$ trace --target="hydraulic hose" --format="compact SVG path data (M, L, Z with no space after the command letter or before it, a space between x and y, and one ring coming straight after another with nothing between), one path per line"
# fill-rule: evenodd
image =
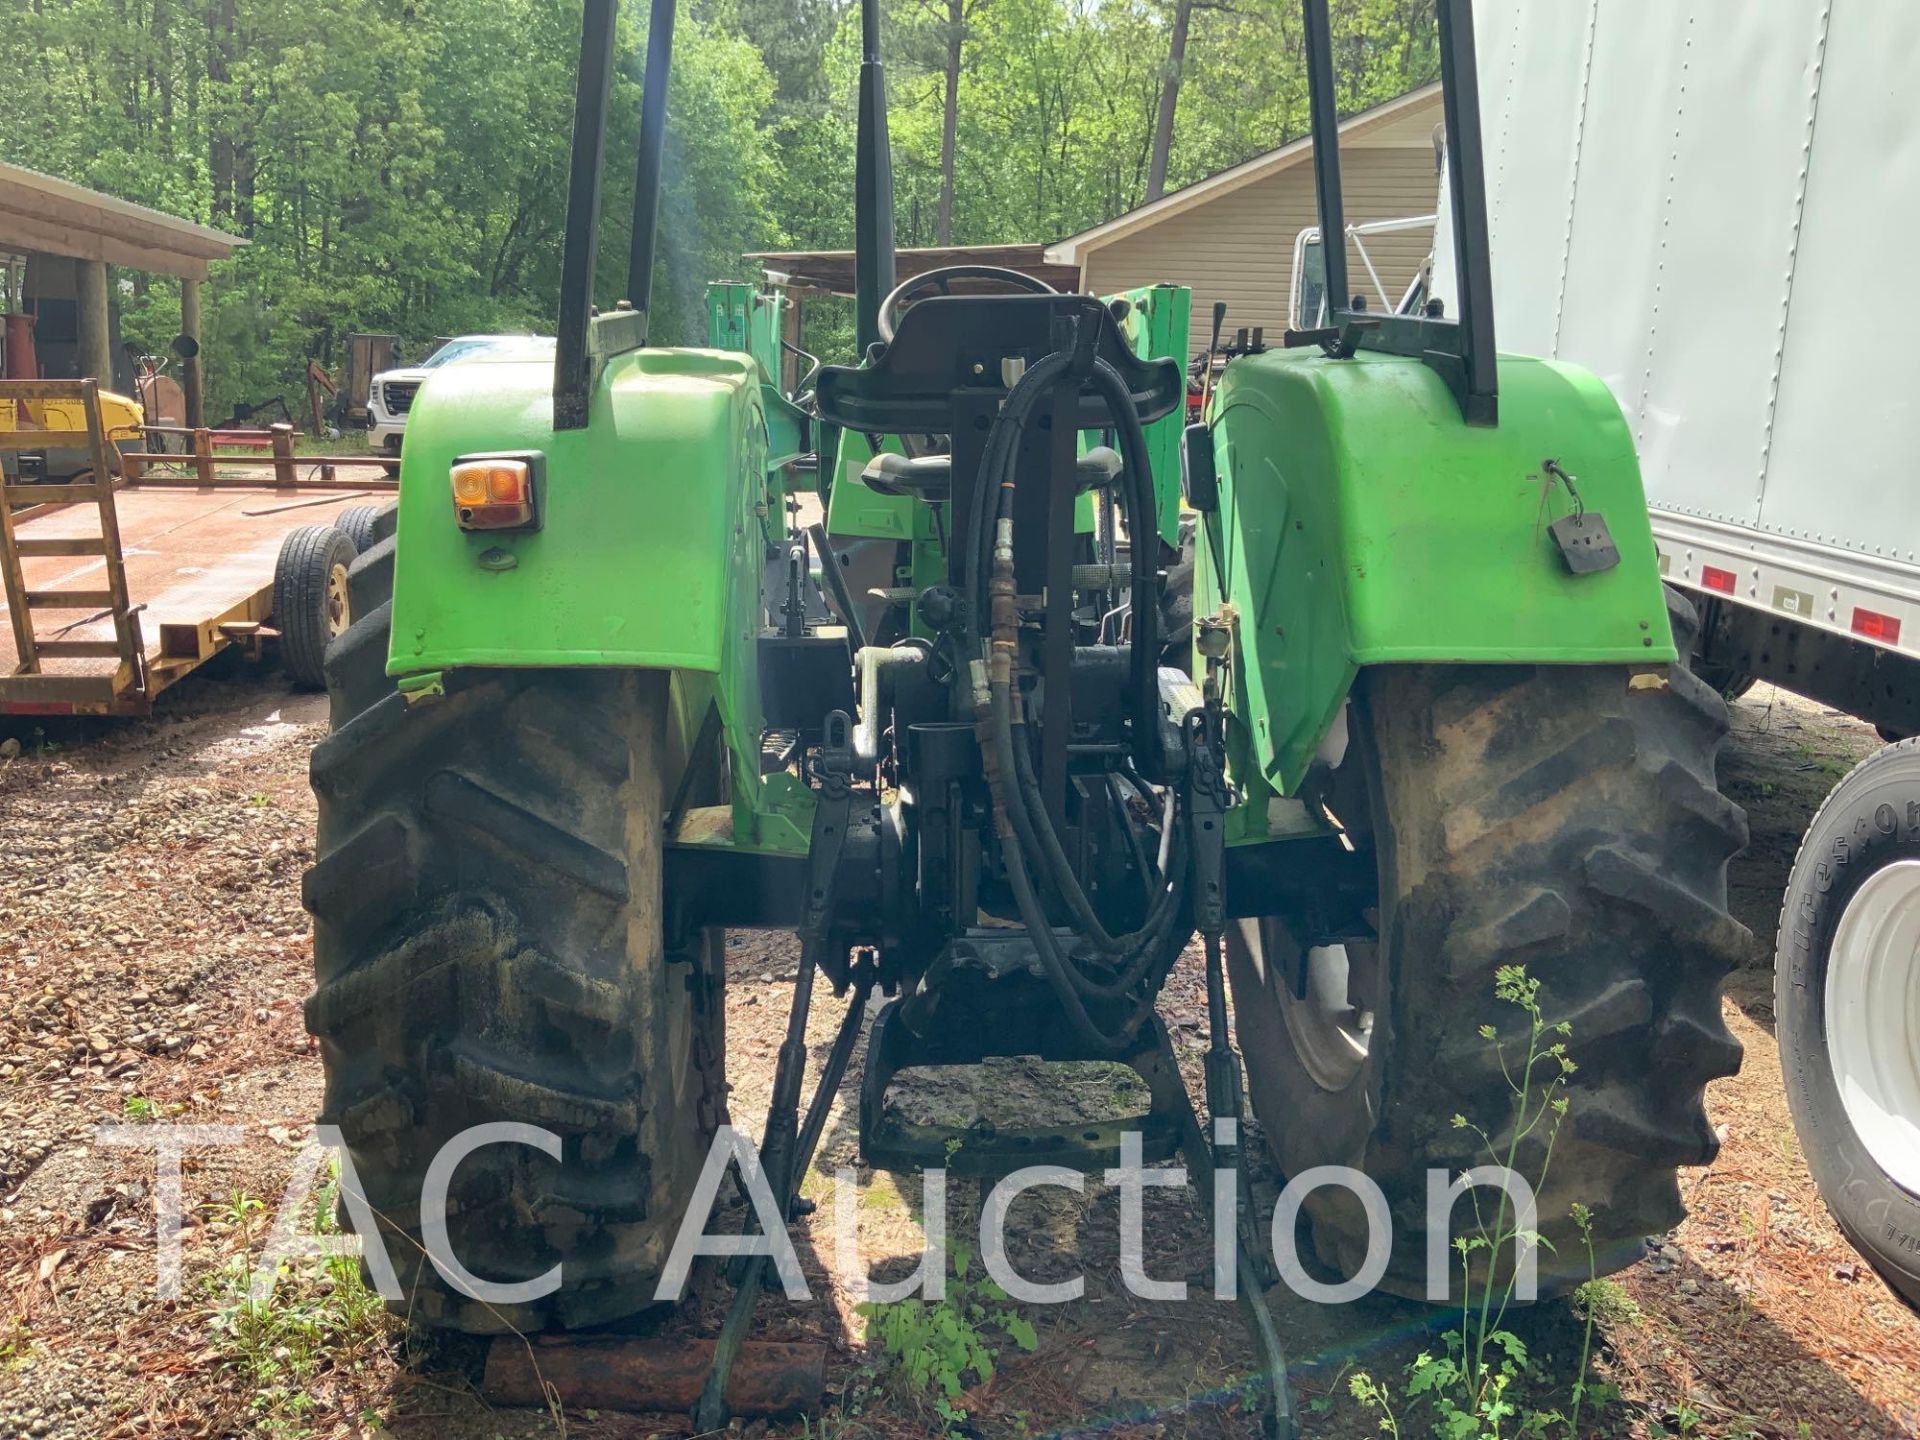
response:
M1099 950L1124 953L1132 947L1109 934L1084 892L1054 832L1024 745L1010 745L1013 767L1001 773L1015 789L1005 804L1019 839ZM1062 351L1041 360L1013 389L990 438L983 470L982 498L974 516L977 536L991 515L991 535L1010 525L1014 485L1010 471L1017 436L1041 396L1065 381L1069 357ZM1135 531L1154 532L1151 481L1143 431L1122 377L1110 364L1096 359L1092 375L1113 409L1123 452L1123 476L1133 493L1127 504L1129 524ZM1132 657L1140 731L1135 745L1158 740L1157 728L1152 722L1158 694L1152 663L1158 653L1156 604L1152 601L1152 571L1145 543L1131 545L1132 588L1135 629ZM975 615L991 614L991 549L975 548ZM1177 903L1178 884L1162 899Z
M1046 810L1025 740L1025 724L1014 717L1016 626L1012 572L1012 528L1018 445L1038 404L1063 384L1079 386L1066 351L1044 356L1010 390L987 438L976 502L957 545L972 617L970 638L980 657L975 675L976 711L1009 884L1046 976L1075 1032L1103 1054L1121 1054L1153 1008L1153 997L1185 942L1175 923L1184 910L1185 845L1175 817L1170 816L1165 872L1140 930L1117 938L1107 930L1075 875ZM1157 664L1158 618L1150 543L1157 530L1146 439L1124 379L1112 365L1095 357L1089 379L1112 411L1123 462L1124 505L1131 533L1132 685L1136 699L1135 755L1150 772L1159 758ZM1072 955L1062 952L1029 868L1038 866L1101 956L1107 978L1090 975ZM1116 1032L1108 1033L1088 1013L1087 1002L1134 1001Z
M1122 1047L1152 1009L1154 990L1185 944L1185 934L1175 940L1175 921L1185 889L1185 848L1176 832L1167 890L1157 903L1158 916L1129 938L1117 959L1123 968L1118 978L1103 982L1088 975L1057 947L1051 923L1027 873L1027 855L1033 842L1033 817L1021 813L1020 788L1009 780L1018 773L1010 687L999 682L991 685L991 731L996 762L988 771L1009 823L1001 850L1021 919L1034 940L1047 976L1077 1030L1083 1020L1098 1033L1080 997L1112 1001L1132 994L1142 978L1156 981L1110 1043Z
M1133 621L1131 680L1139 731L1134 738L1135 756L1149 773L1155 772L1160 736L1152 721L1158 701L1157 669L1160 641L1152 543L1157 531L1150 462L1143 428L1123 377L1109 362L1096 358L1089 379L1112 411L1123 464L1121 480L1128 491L1125 506L1130 535L1131 601ZM1039 401L1062 382L1072 360L1063 350L1049 355L1030 368L1009 393L990 433L982 466L978 498L970 518L968 543L964 552L972 561L967 585L976 617L988 615L992 548L998 520L1011 517L1018 441Z
M1115 952L1126 950L1126 942L1113 938L1105 928L1072 871L1072 867L1046 814L1045 804L1023 735L1024 723L1014 721L1011 751L1015 777L1024 805L1010 808L1010 815L1018 826L1023 819L1039 845L1039 850L1062 898L1085 927L1088 938L1102 951ZM1165 887L1152 903L1141 933L1157 930L1178 904L1179 886Z

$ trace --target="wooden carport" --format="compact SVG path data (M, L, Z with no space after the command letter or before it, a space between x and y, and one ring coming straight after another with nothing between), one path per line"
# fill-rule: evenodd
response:
M0 252L63 257L76 261L75 292L79 375L110 384L113 371L107 267L111 264L180 278L182 333L200 341L201 286L211 261L227 258L245 239L19 166L0 163ZM205 424L200 362L196 358L185 361L181 372L189 426Z

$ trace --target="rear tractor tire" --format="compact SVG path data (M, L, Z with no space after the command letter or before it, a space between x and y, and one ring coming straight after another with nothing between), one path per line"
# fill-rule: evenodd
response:
M1251 1099L1289 1177L1323 1164L1358 1168L1380 1185L1392 1211L1393 1243L1383 1290L1425 1296L1428 1168L1454 1176L1495 1159L1459 1114L1500 1140L1512 1116L1513 1094L1483 1025L1493 1025L1509 1064L1526 1056L1527 1015L1495 998L1496 971L1518 963L1537 981L1545 1021L1571 1025L1569 1103L1538 1198L1540 1294L1560 1293L1588 1278L1587 1252L1569 1211L1576 1202L1590 1207L1597 1269L1618 1270L1683 1216L1675 1167L1704 1164L1718 1148L1702 1102L1706 1082L1736 1072L1742 1049L1721 1019L1723 977L1751 948L1751 935L1726 913L1726 862L1746 841L1745 815L1716 791L1713 756L1728 723L1722 699L1684 670L1634 676L1623 667L1403 667L1363 671L1349 709L1349 742L1332 780L1330 803L1351 833L1372 843L1379 873L1377 943L1337 945L1280 916L1242 922L1228 933L1230 979ZM1342 1187L1321 1187L1305 1201L1315 1249L1324 1263L1351 1277L1367 1254L1368 1224L1357 1200ZM1548 1125L1522 1143L1513 1168L1538 1185ZM1465 1233L1472 1207L1461 1199L1451 1233ZM1457 1256L1445 1281L1458 1292Z
M319 804L318 863L306 874L304 900L315 917L316 988L305 1011L327 1070L323 1122L339 1125L406 1297L394 1308L435 1326L480 1334L598 1325L647 1308L725 1103L720 1052L723 938L709 931L681 954L663 951L661 819L670 800L667 674L612 671L453 671L443 696L410 705L385 675L391 603L376 603L328 652L334 733L314 750L311 776ZM447 1142L470 1127L499 1120L533 1124L560 1138L559 1160L525 1144L487 1144L460 1161L448 1188L449 1241L460 1267L487 1282L526 1281L562 1265L560 1289L524 1304L489 1303L469 1296L424 1258L420 1200L429 1165ZM354 567L353 586L369 602L391 593L392 538L384 538Z

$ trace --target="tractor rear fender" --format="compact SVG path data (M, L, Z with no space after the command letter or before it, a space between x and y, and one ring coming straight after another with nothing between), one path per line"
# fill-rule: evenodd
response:
M1441 377L1421 360L1366 352L1346 361L1294 349L1237 359L1223 374L1209 415L1220 502L1197 546L1199 618L1225 613L1233 625L1235 776L1253 795L1234 832L1237 840L1265 839L1265 793L1292 794L1333 723L1360 666L1397 662L1551 664L1662 663L1674 660L1656 554L1631 435L1613 396L1599 379L1571 365L1520 357L1499 361L1499 427L1468 427ZM1620 556L1614 568L1574 575L1548 526L1581 508L1602 515ZM1546 468L1550 458L1573 480L1571 484Z
M748 354L700 350L640 349L613 356L602 366L584 430L553 430L551 364L478 361L437 370L415 399L402 464L388 673L403 681L461 667L602 667L674 671L677 729L697 734L709 704L719 708L734 766L735 829L727 844L804 848L805 805L796 837L759 778L761 708L756 649L764 546L785 521L779 504L770 504L770 473L798 449L798 431L784 412L771 416L758 365ZM464 454L536 450L543 458L536 530L468 532L458 526L450 488L450 467Z

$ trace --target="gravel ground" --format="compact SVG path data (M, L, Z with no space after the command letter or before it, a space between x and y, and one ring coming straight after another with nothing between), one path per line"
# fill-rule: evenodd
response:
M235 1266L256 1260L319 1103L319 1067L301 1023L311 950L297 883L312 854L306 755L322 732L325 706L235 662L177 687L152 722L17 729L0 737L0 1436L643 1436L685 1430L677 1418L488 1411L464 1380L471 1352L419 1343L354 1301L354 1287L315 1261L290 1265L265 1329L249 1323ZM1865 726L1763 687L1738 705L1723 778L1753 819L1754 845L1733 870L1735 907L1761 943L1729 993L1728 1017L1749 1050L1746 1070L1708 1095L1727 1142L1715 1166L1683 1177L1693 1215L1623 1281L1604 1328L1601 1366L1631 1402L1608 1433L1812 1437L1915 1434L1920 1408L1920 1325L1857 1259L1831 1225L1799 1160L1781 1091L1767 971L1779 892L1804 823L1835 778L1876 743ZM1007 1345L995 1380L968 1395L971 1435L1014 1436L1088 1424L1148 1436L1249 1434L1231 1394L1251 1359L1230 1306L1141 1303L1118 1284L1114 1192L1091 1183L1083 1196L1030 1195L1013 1212L1016 1257L1041 1279L1084 1269L1087 1297L1034 1315L1038 1345L1029 1355ZM850 1298L827 1278L836 1167L854 1163L853 1120L844 1095L805 1193L821 1203L797 1235L815 1298L765 1304L756 1334L829 1343L829 1430L891 1436L942 1432L937 1421L884 1387ZM1351 1365L1392 1376L1432 1340L1410 1309L1380 1300L1328 1311L1274 1298L1313 1436L1378 1433L1344 1394ZM794 958L789 941L731 936L728 1018L734 1117L751 1129L763 1114ZM181 1167L188 1218L180 1299L157 1299L153 1153L100 1144L96 1129L165 1119L236 1128L239 1143L194 1150ZM1014 1063L977 1076L935 1077L914 1103L953 1114L980 1105L1076 1104L1090 1118L1115 1104L1115 1086ZM1150 1274L1200 1278L1209 1260L1203 1219L1184 1195L1163 1191L1149 1200ZM918 1250L917 1198L862 1172L857 1200L864 1257L880 1263ZM1195 965L1175 973L1165 1007L1194 1089L1205 1013ZM1525 1322L1537 1354L1563 1355L1571 1335L1565 1307L1544 1306ZM679 1316L677 1327L713 1334L725 1288ZM824 1047L835 1018L821 1007L810 1039ZM978 1198L955 1187L956 1230Z

